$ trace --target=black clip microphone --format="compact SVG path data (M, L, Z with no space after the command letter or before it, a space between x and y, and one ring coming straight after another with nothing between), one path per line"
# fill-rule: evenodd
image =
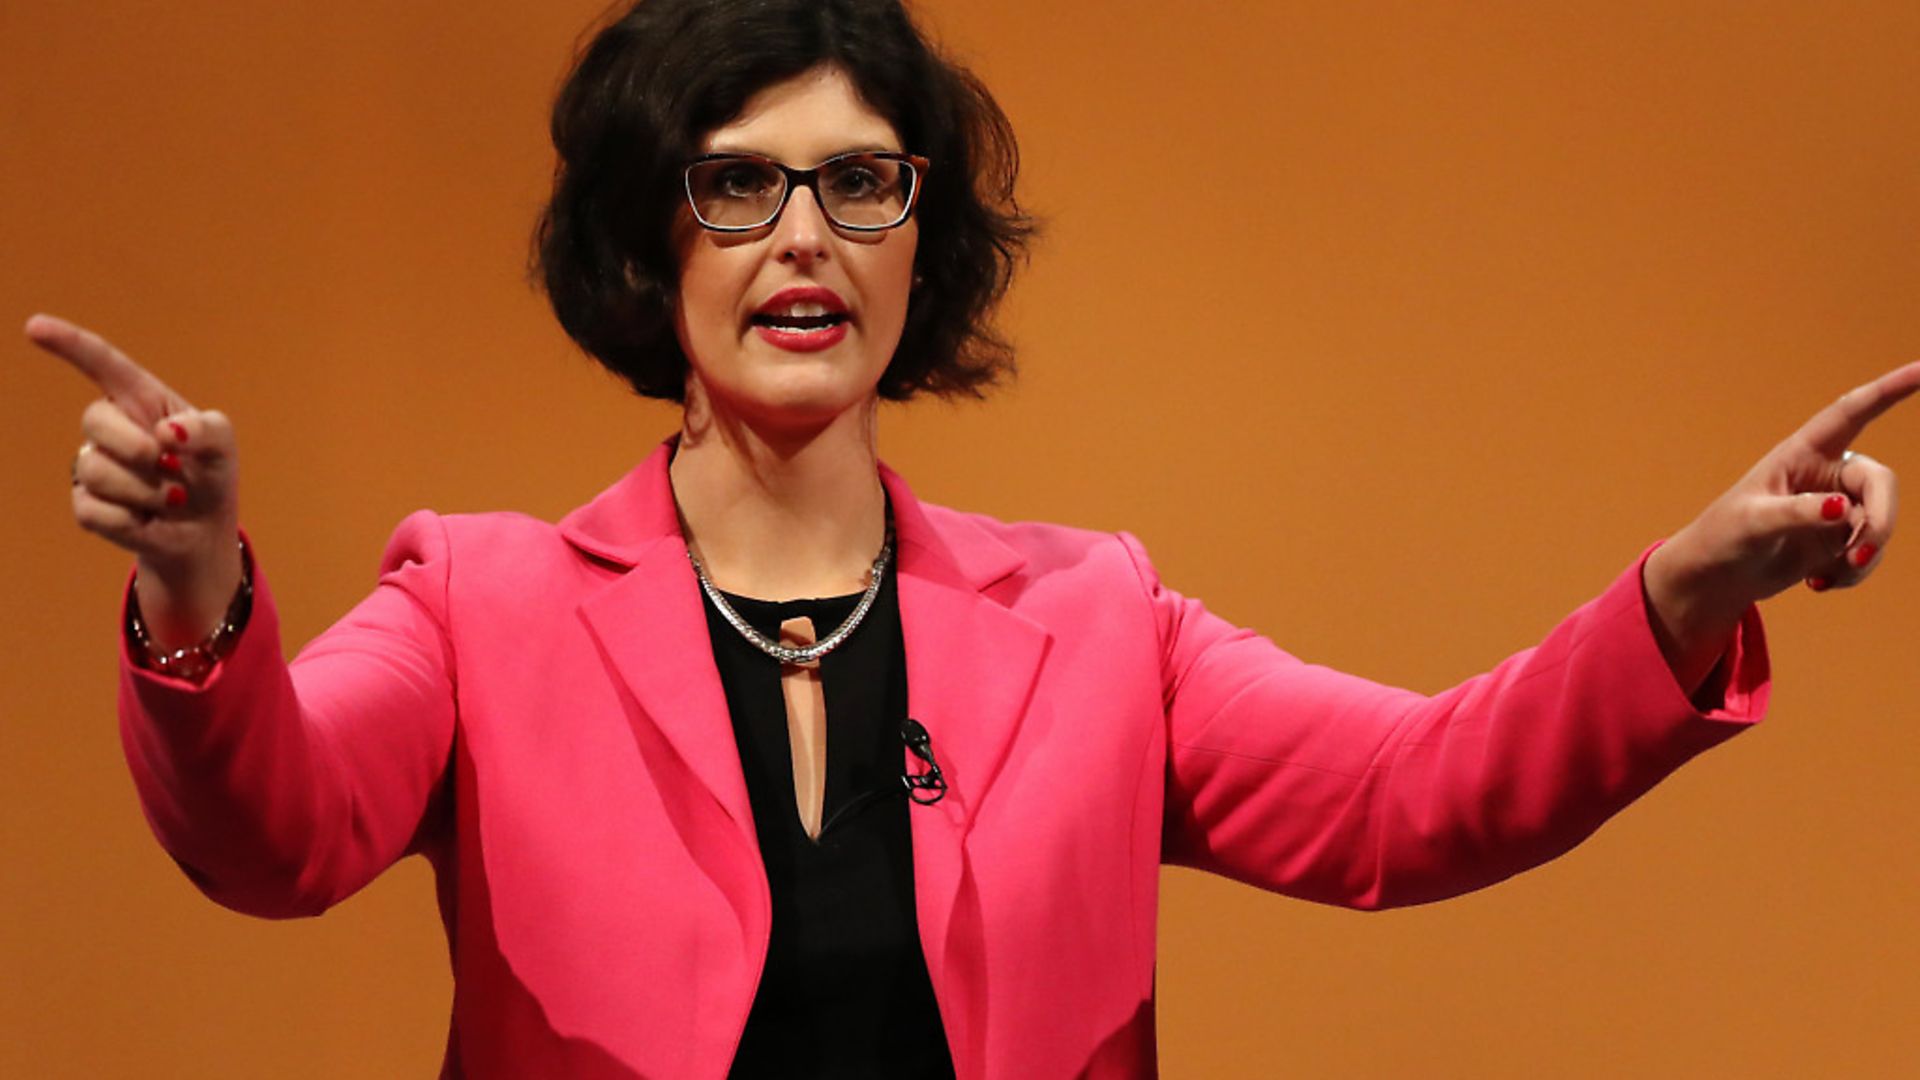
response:
M904 720L900 728L903 741L911 753L926 763L928 771L921 773L906 773L901 776L910 799L924 806L939 802L944 796L948 786L932 752L930 734L920 722L910 717ZM923 796L921 792L931 792L930 796Z

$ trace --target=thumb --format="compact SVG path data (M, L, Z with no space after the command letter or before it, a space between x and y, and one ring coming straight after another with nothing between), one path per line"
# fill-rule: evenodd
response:
M168 493L171 505L180 509L186 517L232 518L237 515L237 450L233 425L224 412L190 409L173 413L154 424L151 430L163 449L162 462L171 459L175 488Z
M1864 510L1855 504L1847 494L1839 492L1806 492L1791 495L1759 497L1752 506L1750 519L1755 532L1763 535L1830 532L1835 540L1835 547L1844 548L1837 538L1851 536L1864 519Z
M152 431L163 447L185 457L190 457L205 466L217 467L234 457L236 449L233 424L220 410L201 410L189 408L171 413L154 424Z

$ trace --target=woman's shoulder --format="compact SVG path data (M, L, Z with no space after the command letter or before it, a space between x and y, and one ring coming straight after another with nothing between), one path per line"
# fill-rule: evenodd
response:
M920 504L928 525L952 550L961 555L998 552L1018 564L1018 573L1028 576L1087 575L1135 577L1146 560L1140 544L1131 534L1038 520L1004 519L984 513L931 504Z
M576 558L557 525L525 513L506 511L447 513L423 509L411 513L395 527L382 559L382 572L389 572L409 563L457 563L462 572L485 569L487 578L506 571L517 571L511 576L521 576L549 561L557 566Z
M1005 519L981 512L922 502L921 508L930 526L945 535L977 533L1020 550L1041 553L1053 550L1083 550L1113 543L1116 533L1054 522L1023 519Z

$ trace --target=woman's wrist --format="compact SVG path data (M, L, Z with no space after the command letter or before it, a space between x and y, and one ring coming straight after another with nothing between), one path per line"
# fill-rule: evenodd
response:
M1680 686L1691 698L1703 690L1733 641L1741 621L1753 601L1689 560L1684 531L1648 555L1642 569L1643 593L1654 638Z
M135 660L150 669L198 681L227 653L250 614L252 594L251 556L243 541L236 537L211 567L191 576L163 576L142 562L136 573L124 628Z

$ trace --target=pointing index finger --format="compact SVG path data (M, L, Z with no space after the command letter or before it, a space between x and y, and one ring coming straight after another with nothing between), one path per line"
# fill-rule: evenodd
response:
M1816 414L1803 425L1798 434L1812 449L1823 454L1837 455L1848 447L1872 421L1920 388L1920 360L1895 369L1849 391Z
M151 423L184 407L185 401L160 380L99 335L66 320L46 314L37 314L27 321L23 331L34 344L62 358L96 384L108 398L125 408L137 410L142 420Z

